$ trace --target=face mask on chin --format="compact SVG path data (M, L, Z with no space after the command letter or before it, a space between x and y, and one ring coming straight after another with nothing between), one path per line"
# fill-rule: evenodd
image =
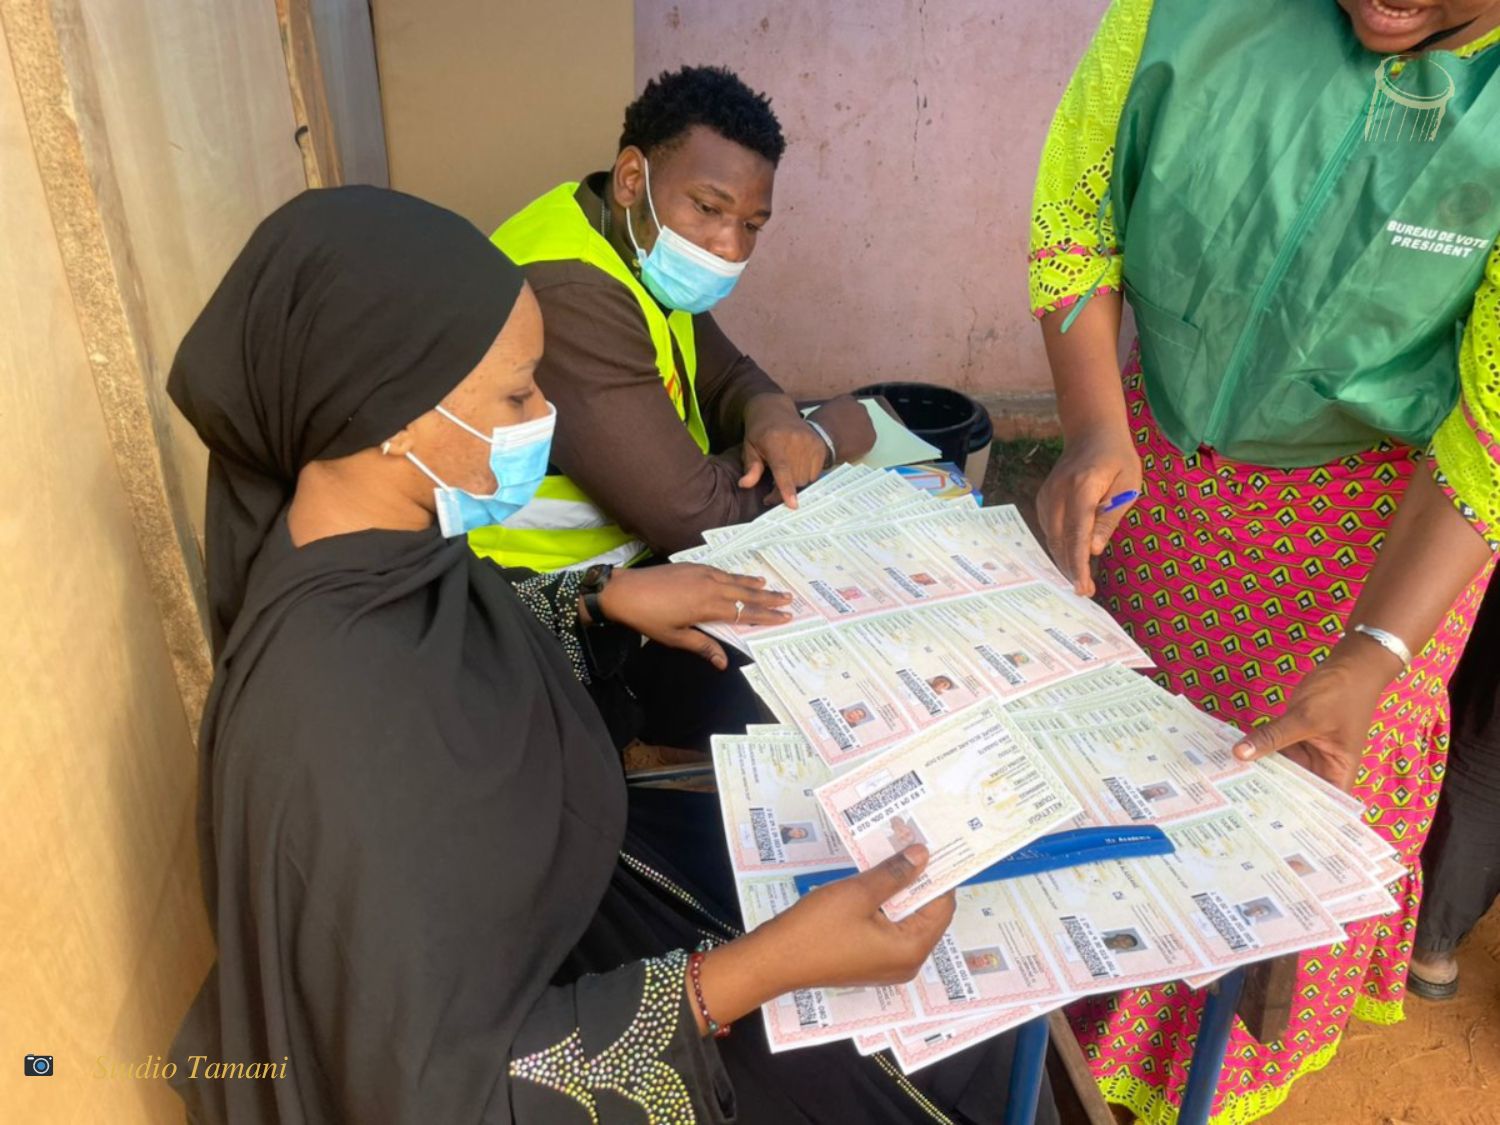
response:
M651 193L649 163L643 158L646 197L652 220L658 228L658 236L649 254L642 252L634 234L630 210L626 209L627 232L638 259L642 282L655 298L666 307L695 314L707 311L731 293L744 270L746 262L731 262L697 245L661 223L655 211Z

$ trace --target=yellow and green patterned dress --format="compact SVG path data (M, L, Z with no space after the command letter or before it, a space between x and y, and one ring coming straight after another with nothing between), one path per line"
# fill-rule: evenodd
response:
M1500 247L1495 247L1474 296L1457 354L1462 397L1425 450L1391 442L1317 466L1278 468L1232 460L1207 447L1184 452L1165 438L1146 399L1138 349L1123 373L1131 426L1144 468L1144 492L1100 562L1100 598L1156 659L1163 684L1242 726L1279 714L1291 689L1334 644L1364 582L1404 489L1415 472L1431 472L1492 550L1500 546L1500 287ZM1482 593L1483 579L1461 597L1411 668L1392 685L1378 709L1355 792L1365 803L1367 821L1399 850L1408 871L1394 890L1400 908L1385 917L1351 926L1347 943L1302 954L1290 1029L1282 1041L1266 1046L1236 1026L1214 1110L1215 1125L1240 1125L1278 1107L1297 1078L1329 1064L1350 1016L1385 1024L1399 1021L1422 884L1418 858L1438 798L1448 740L1447 681L1457 661ZM1044 150L1034 209L1030 262L1031 305L1038 316L1069 308L1093 290L1121 288L1127 251L1118 246L1108 209L1118 127L1152 16L1153 0L1115 0L1064 95ZM1176 1120L1203 997L1179 982L1082 1002L1070 1013L1104 1095L1152 1124ZM1500 42L1498 31L1457 53L1470 57Z

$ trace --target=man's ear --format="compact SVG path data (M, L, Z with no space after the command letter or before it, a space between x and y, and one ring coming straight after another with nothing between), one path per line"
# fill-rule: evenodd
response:
M612 176L614 199L623 207L629 209L645 196L646 166L645 156L640 149L634 146L626 146L617 156Z

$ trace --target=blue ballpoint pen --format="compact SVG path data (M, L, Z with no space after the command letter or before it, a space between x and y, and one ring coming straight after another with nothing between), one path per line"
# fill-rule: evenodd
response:
M1112 512L1127 504L1139 499L1142 494L1140 490L1127 490L1112 497L1098 509L1101 514Z

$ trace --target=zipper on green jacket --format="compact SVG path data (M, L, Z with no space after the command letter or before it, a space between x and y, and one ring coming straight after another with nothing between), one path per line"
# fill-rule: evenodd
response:
M1350 155L1364 127L1364 111L1361 107L1316 182L1288 232L1270 268L1254 296L1247 319L1229 359L1211 412L1204 443L1211 447L1217 447L1226 415L1231 405L1235 388L1249 362L1251 345L1259 322L1289 269L1292 260L1311 226L1325 205L1335 181L1347 166Z

